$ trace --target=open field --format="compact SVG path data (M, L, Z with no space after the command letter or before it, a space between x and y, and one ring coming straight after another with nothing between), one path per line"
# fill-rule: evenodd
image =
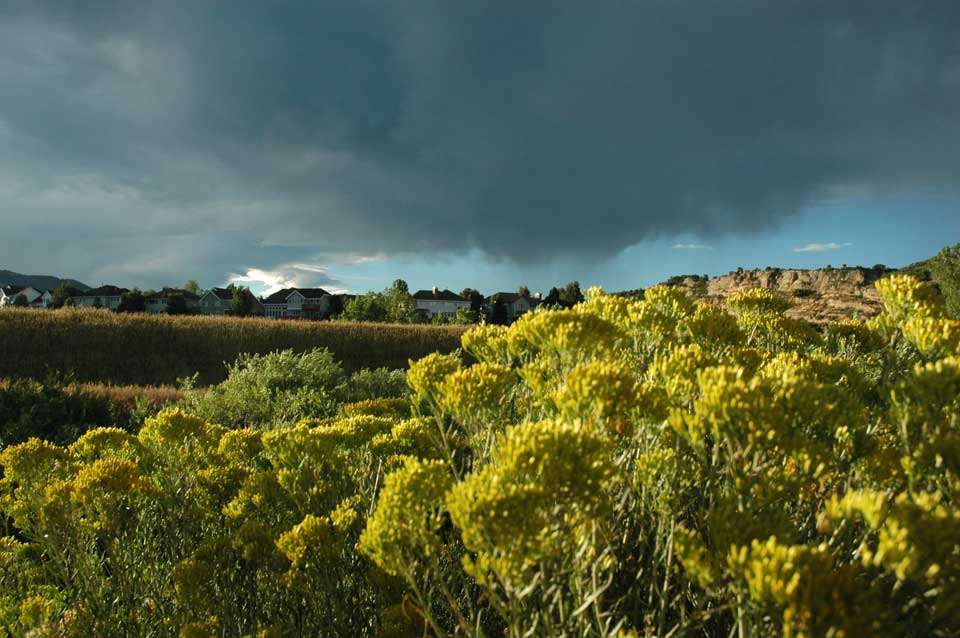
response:
M317 347L327 347L347 370L382 367L403 368L408 361L436 351L449 352L458 347L464 326L399 325L358 323L270 321L263 319L239 319L223 317L176 317L135 314L117 314L94 310L64 309L48 312L5 308L0 311L0 377L20 377L41 378L51 371L70 374L79 382L87 381L120 385L173 385L178 378L199 372L199 385L208 385L224 380L226 373L224 362L232 362L240 353L264 353L280 349L306 350Z

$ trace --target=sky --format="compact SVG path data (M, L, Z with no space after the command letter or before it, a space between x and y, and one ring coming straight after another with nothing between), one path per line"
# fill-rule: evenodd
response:
M86 283L160 288L194 279L206 287L241 281L259 293L297 284L358 293L405 279L412 288L543 289L572 280L616 290L648 286L678 273L723 274L738 267L908 264L960 239L960 2L893 1L637 0L511 2L484 0L213 1L0 0L0 269L77 278Z

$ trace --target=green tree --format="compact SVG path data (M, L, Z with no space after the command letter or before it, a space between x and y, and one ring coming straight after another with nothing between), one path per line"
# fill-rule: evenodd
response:
M405 293L409 293L409 287L406 281L398 278L393 283L392 288L395 290L400 291Z
M467 287L460 292L460 296L470 301L471 305L471 311L478 314L481 310L483 305L484 299L483 295L478 291L472 288Z
M518 291L517 291L519 295L526 298L530 298L530 292L529 288L525 285L521 285L518 289Z
M948 314L955 319L960 319L960 243L950 247L944 247L939 254L930 260L930 268L932 279L939 287L943 296Z
M121 295L121 301L117 309L118 312L144 312L145 308L145 299L143 294L137 287Z
M560 305L560 290L556 287L551 287L550 291L543 301L544 304L550 306L556 306Z
M381 293L369 292L363 295L359 295L353 299L346 302L343 310L340 314L340 319L347 321L374 322L387 322L387 311Z
M255 299L253 294L247 287L237 286L232 284L230 288L232 292L231 307L231 315L239 317L244 317L248 316L252 313L255 303Z
M187 305L186 300L182 294L174 293L169 296L167 300L167 314L172 315L182 315L190 313Z
M384 302L386 309L387 317L387 321L394 323L411 323L413 312L417 304L408 290L396 287L383 291Z
M411 295L400 287L395 286L380 292L371 292L361 295L346 303L344 308L340 315L341 319L349 321L407 323L413 322L413 311L415 307L415 301Z
M14 300L12 305L16 307L28 307L29 303L26 296L21 293L15 296Z
M581 291L579 281L571 281L559 291L559 303L565 307L571 307L574 305L583 301L584 297Z
M509 322L506 305L502 300L498 299L493 303L491 314L491 323L497 325L507 325Z
M53 298L49 307L55 308L59 308L67 305L67 301L80 294L80 291L75 287L69 284L62 284L53 290L52 293Z
M200 290L200 287L197 281L190 279L184 284L183 289L194 294L198 294Z

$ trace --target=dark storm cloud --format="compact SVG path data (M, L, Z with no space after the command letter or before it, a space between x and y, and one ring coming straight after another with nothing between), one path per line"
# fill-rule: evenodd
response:
M167 261L175 269L264 267L317 255L460 251L473 247L526 262L561 255L605 256L648 237L749 231L774 225L806 204L837 194L951 189L960 175L960 5L954 2L601 2L537 3L408 1L400 2L71 2L0 2L0 217L23 238L67 234L81 253L85 237L124 237L123 252L165 262L165 246L208 247L202 258Z

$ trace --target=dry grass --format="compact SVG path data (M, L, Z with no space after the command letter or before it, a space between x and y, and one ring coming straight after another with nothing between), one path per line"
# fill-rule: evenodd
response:
M171 386L143 386L131 385L125 386L91 383L81 383L69 386L68 389L76 389L131 409L135 406L138 399L146 399L151 407L158 409L169 403L174 403L186 398L192 393L206 392L205 388L187 391Z
M264 353L281 349L306 350L316 347L327 347L348 371L369 367L404 368L410 358L418 358L435 351L450 352L458 347L464 326L403 325L362 323L271 321L266 319L122 314L90 309L63 309L55 311L3 308L0 312L0 377L42 378L50 372L70 374L79 382L148 386L174 385L178 378L198 373L201 386L216 383L225 378L224 362L232 362L240 353Z

